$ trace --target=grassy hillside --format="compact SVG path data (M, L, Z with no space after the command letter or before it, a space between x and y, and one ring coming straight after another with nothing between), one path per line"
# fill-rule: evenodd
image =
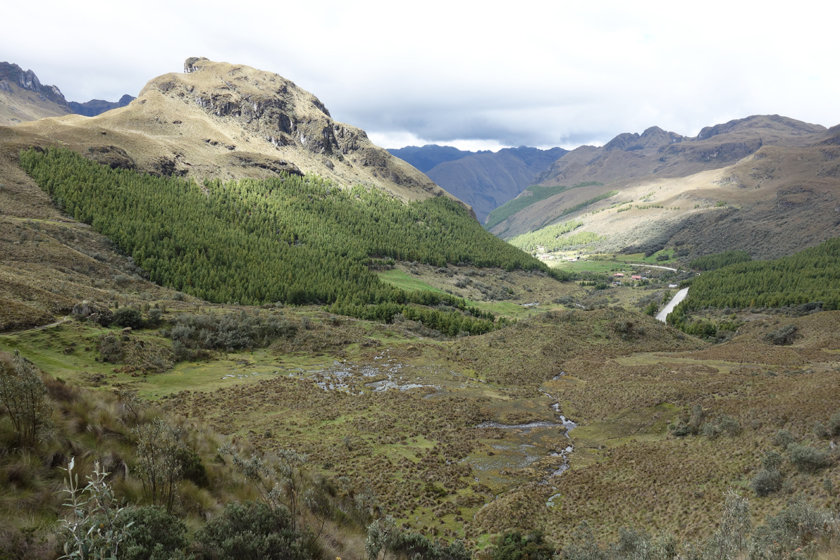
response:
M598 183L581 183L572 187L564 186L533 186L529 187L521 194L517 197L492 211L486 220L485 227L490 229L499 224L512 215L534 204L570 189L591 186Z

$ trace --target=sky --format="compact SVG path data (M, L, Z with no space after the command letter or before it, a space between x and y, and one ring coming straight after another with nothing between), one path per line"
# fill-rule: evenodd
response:
M778 114L829 127L840 123L840 74L837 70L836 24L840 19L840 3L808 0L780 3L773 1L616 1L582 2L425 0L421 2L365 0L334 2L320 0L226 1L62 1L5 2L3 31L0 35L0 59L34 71L42 83L58 86L69 101L115 100L125 93L136 96L148 80L165 73L182 71L185 58L195 56L248 65L279 74L319 97L335 119L362 128L379 145L388 148L433 143L474 150L526 145L539 147L601 145L622 132L639 132L653 125L690 137L704 127L755 114Z

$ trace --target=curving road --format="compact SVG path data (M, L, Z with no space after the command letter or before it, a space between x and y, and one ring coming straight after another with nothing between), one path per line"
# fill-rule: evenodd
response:
M688 294L689 288L684 288L679 290L663 309L659 311L655 318L662 322L666 322L667 315L671 313L676 306L680 303L686 298Z

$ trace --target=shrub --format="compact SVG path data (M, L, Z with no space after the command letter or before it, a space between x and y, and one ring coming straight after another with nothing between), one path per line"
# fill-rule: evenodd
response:
M201 488L208 488L210 484L208 478L206 469L199 455L193 450L187 447L183 447L176 450L175 453L180 466L182 478L192 482Z
M107 307L86 301L82 301L74 305L72 309L72 315L79 320L90 320L102 326L106 327L110 325L113 319L113 314Z
M369 560L375 560L382 550L390 552L399 558L421 558L431 560L470 560L471 554L459 540L447 545L438 541L433 541L421 534L411 531L401 531L394 523L393 518L387 517L376 520L368 526L365 544L366 554Z
M0 403L6 409L18 438L19 446L30 446L35 444L38 437L48 425L48 420L50 416L50 409L45 399L47 390L36 367L16 351L11 360L4 360L0 354Z
M509 531L498 538L497 542L492 555L492 560L550 560L554 555L555 551L553 547L544 541L542 533L538 531L531 532L525 535L518 531Z
M122 327L129 327L133 329L139 329L143 327L143 321L142 316L139 310L132 307L122 307L114 312L113 315L112 324Z
M178 557L178 553L183 551L188 543L186 536L186 526L179 518L169 513L159 506L145 506L123 509L117 517L117 523L125 527L124 534L124 540L118 556L119 560L170 560Z
M821 439L829 439L830 435L828 430L824 424L820 422L816 422L813 429L813 432L816 438Z
M752 487L757 496L764 497L781 489L783 480L780 471L776 469L772 469L764 468L758 472L751 482Z
M64 491L68 496L68 500L64 505L72 509L70 516L62 522L62 531L64 538L63 550L65 554L62 558L70 559L107 558L116 558L127 535L127 527L118 520L123 509L117 506L113 490L106 481L107 473L96 463L93 472L88 478L88 483L83 489L79 487L78 474L74 472L74 459L71 459L66 471L67 475Z
M174 326L169 333L177 356L191 356L191 350L222 350L229 351L266 346L274 339L280 337L292 338L297 331L297 327L284 318L271 317L267 318L241 312L217 316L211 315L183 315L177 318Z
M229 503L222 514L211 520L195 535L195 560L235 560L246 558L273 560L295 560L308 558L301 547L300 536L294 531L290 514L286 508L272 508L261 502Z
M840 411L831 416L828 423L828 431L831 436L840 436Z
M766 525L760 527L755 531L749 557L760 559L793 558L813 558L816 554L816 549L820 540L832 533L832 523L831 516L815 509L803 501L799 501L789 505L777 515L768 519Z
M572 534L570 543L565 546L562 551L562 558L565 560L607 560L608 556L607 552L600 547L591 528L585 521L576 527Z
M746 549L748 544L747 537L751 528L750 514L748 501L733 491L728 491L725 501L723 513L720 524L705 546L705 557L719 559L734 559L739 557L740 553Z
M134 430L138 438L137 449L138 462L136 467L143 484L144 491L153 504L166 504L167 511L171 511L177 485L183 474L183 464L181 459L183 452L183 432L160 419L156 419L149 423L142 425Z
M108 333L99 337L98 342L98 348L101 360L110 363L120 363L123 359L123 344L120 337L112 333Z
M771 470L778 470L781 466L783 460L782 456L778 453L774 451L770 451L765 454L762 463L764 469Z
M720 435L725 434L731 437L735 437L741 433L741 426L735 419L727 415L723 415L712 422L705 423L702 428L702 432L704 436L714 439Z
M794 442L794 439L791 433L786 430L779 430L775 435L773 440L774 444L784 449L786 448Z
M148 312L148 325L152 327L156 327L160 325L162 321L163 310L158 307L152 307Z
M788 451L791 461L798 470L802 472L816 472L831 465L832 461L830 454L826 451L803 445L792 444L788 447Z
M700 431L706 417L706 413L702 406L698 404L693 406L689 415L684 415L678 423L671 426L671 432L678 437L683 437L687 435L697 435Z

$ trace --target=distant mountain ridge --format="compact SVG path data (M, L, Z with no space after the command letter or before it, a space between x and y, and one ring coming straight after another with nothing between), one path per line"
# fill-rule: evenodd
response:
M0 125L15 124L41 118L74 113L89 116L94 116L111 109L125 106L135 98L126 94L117 103L101 100L91 100L83 103L68 102L57 86L42 84L33 70L24 70L15 63L0 62Z
M639 177L652 176L676 177L725 166L753 153L766 144L790 146L800 145L810 135L824 132L826 128L775 115L765 116L754 116L704 128L694 139L653 126L641 134L621 133L602 147L582 146L557 159L538 179L540 185L574 184L589 181L610 182L625 182Z
M529 147L508 148L493 152L488 151L472 152L459 150L453 147L434 145L388 150L394 155L407 161L422 171L446 191L472 206L479 220L483 223L491 211L514 197L533 184L537 177L547 169L550 164L567 152L562 147L545 150Z
M704 128L693 139L652 126L642 133L621 133L602 147L581 146L554 161L536 181L541 188L556 190L550 197L523 197L491 231L507 239L560 222L573 220L582 224L573 235L588 232L597 236L599 242L576 250L650 252L670 246L687 255L699 255L740 248L759 258L779 257L840 235L840 172L837 130L777 115L756 115Z
M126 106L136 98L125 93L117 102L112 102L98 99L94 99L83 103L73 102L69 102L68 105L73 113L88 116L95 116L109 110Z
M425 173L442 163L456 160L481 152L464 151L451 146L444 146L433 144L428 144L421 147L417 146L409 146L401 148L387 150L393 155L409 163L419 170Z

